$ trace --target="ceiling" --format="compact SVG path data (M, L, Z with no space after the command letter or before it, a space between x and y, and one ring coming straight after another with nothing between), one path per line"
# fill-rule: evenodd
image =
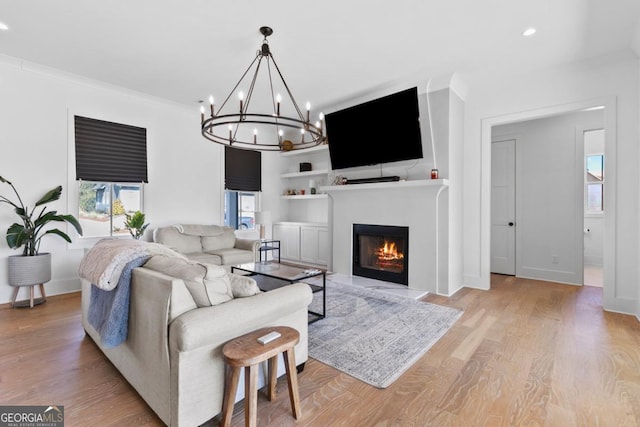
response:
M273 2L252 0L221 2L201 0L106 0L0 0L0 20L10 28L0 32L0 53L191 106L213 94L220 99L228 94L256 54L262 40L259 26L271 26L275 32L269 39L271 50L296 99L301 105L308 100L317 106L324 106L360 95L380 87L457 72L462 75L495 70L514 72L551 66L629 49L639 32L640 1L636 0L383 0L322 1L284 0ZM538 29L534 36L525 39L520 33L531 25Z

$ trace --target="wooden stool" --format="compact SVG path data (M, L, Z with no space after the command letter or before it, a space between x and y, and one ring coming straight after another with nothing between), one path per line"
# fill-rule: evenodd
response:
M259 363L268 360L268 373L267 396L270 401L274 400L276 393L277 371L277 357L279 353L283 353L285 363L289 394L293 415L297 420L301 415L295 359L294 347L299 341L299 332L293 328L282 326L261 328L260 329L232 340L225 344L223 348L223 353L225 361L228 366L225 381L222 426L229 427L233 414L234 400L239 380L241 368L245 368L245 426L255 427L257 420L257 376ZM280 337L266 344L259 343L257 339L271 332L281 333Z

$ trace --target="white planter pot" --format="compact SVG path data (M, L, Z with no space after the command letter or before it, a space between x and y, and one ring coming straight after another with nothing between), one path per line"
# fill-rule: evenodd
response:
M13 255L8 257L8 268L9 284L13 286L26 286L43 284L51 280L51 253L44 253L34 256Z

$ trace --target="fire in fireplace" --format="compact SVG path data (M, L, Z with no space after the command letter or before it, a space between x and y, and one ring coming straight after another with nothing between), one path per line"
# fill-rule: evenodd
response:
M408 237L409 231L408 227L381 225L353 224L353 258L352 271L354 275L408 285Z

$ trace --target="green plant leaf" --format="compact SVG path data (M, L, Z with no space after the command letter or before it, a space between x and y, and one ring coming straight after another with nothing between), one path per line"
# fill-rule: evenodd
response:
M82 228L78 220L72 215L58 215L56 211L50 211L38 218L34 223L36 227L40 227L45 225L50 222L66 222L72 225L81 236L82 234Z
M47 234L55 234L61 237L70 243L72 242L71 238L65 233L58 229L49 229L51 230L47 230L43 235L43 236Z
M14 223L8 228L6 238L7 243L10 248L16 249L22 246L28 237L28 233L24 226L20 224Z
M49 211L38 217L34 222L34 224L36 227L45 225L46 224L51 221L54 221L57 216L57 211Z
M61 196L62 190L62 186L58 186L53 189L49 191L36 202L35 206L39 206L50 202L58 200Z
M75 228L79 235L83 235L83 231L81 226L78 220L72 215L61 215L61 218L65 221L70 224Z

